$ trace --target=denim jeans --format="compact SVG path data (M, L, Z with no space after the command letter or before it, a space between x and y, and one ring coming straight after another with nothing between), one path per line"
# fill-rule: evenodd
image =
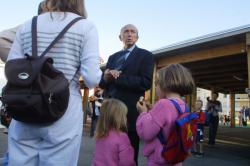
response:
M8 166L8 160L9 156L8 158L8 152L6 152L3 158L0 159L2 159L1 162L2 166Z

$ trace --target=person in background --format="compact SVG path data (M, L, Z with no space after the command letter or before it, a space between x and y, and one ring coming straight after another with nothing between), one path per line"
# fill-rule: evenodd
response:
M136 103L142 95L144 96L145 91L149 90L152 84L153 68L153 57L152 53L144 49L142 49L136 46L136 43L139 37L138 33L138 29L132 24L128 24L121 28L119 37L122 42L124 46L122 50L110 56L109 58L99 86L104 90L104 97L109 98L115 98L120 100L124 102L128 108L127 121L128 119L128 135L135 152L134 158L136 163L138 159L139 145L139 138L136 132L136 120L139 114L136 108Z
M59 70L63 73L70 83L69 87L70 93L68 107L64 115L54 123L42 126L34 124L25 123L12 119L9 129L8 141L9 161L9 166L29 166L42 165L47 166L51 165L56 166L76 166L78 159L82 137L83 123L82 98L80 91L79 79L80 75L84 78L85 85L89 88L97 87L101 77L101 71L99 65L99 51L97 30L91 21L83 19L73 25L60 40L45 56L53 58L55 68ZM37 33L38 40L37 42L38 54L39 56L61 31L67 25L76 18L81 17L87 17L84 0L45 0L45 5L48 12L39 15L37 21ZM25 58L25 54L31 55L32 46L31 37L31 18L21 26L17 31L15 40L11 48L7 61L19 58Z
M223 116L224 120L224 123L223 123L226 127L228 125L227 122L227 115L225 115Z
M225 116L221 115L219 117L219 121L221 122L219 122L221 125L224 124L224 117Z
M238 113L239 127L243 127L243 114L245 107L244 105L242 108Z
M241 114L241 123L242 123L241 127L247 126L247 107L245 106L243 106L239 113Z
M17 26L13 28L8 29L1 32L0 33L0 59L4 62L6 62L8 55L15 38L17 30L20 28L20 25ZM38 10L38 15L39 15L47 11L45 7L45 2L43 1L39 3Z
M205 119L206 119L204 111L202 109L203 104L202 100L197 100L196 103L195 108L195 112L198 116L197 123L197 131L196 140L193 147L193 152L192 150L193 154L197 157L203 157L204 155L203 145L204 137L204 129ZM196 147L199 146L199 148Z
M8 55L10 49L13 42L15 38L16 32L19 27L18 25L17 27L16 27L2 31L1 33L0 31L0 57L3 62L6 62Z
M207 101L207 110L210 114L209 127L209 140L208 144L210 145L214 145L215 143L219 121L219 112L222 112L222 107L221 102L216 99L220 96L219 95L217 92L213 92L212 95L212 99Z
M140 114L137 120L136 125L137 132L139 136L144 142L143 155L148 158L147 165L150 166L170 166L161 154L163 147L158 137L159 132L162 131L164 138L168 138L168 137L175 126L177 120L179 116L179 112L178 112L173 104L169 99L175 100L179 105L184 113L186 104L181 97L192 93L195 86L194 81L190 72L183 66L179 64L171 64L159 70L157 74L156 83L155 81L156 89L156 94L160 100L149 110L144 101L141 103L137 101L137 108ZM182 162L175 164L175 166L181 166Z
M90 133L90 137L93 137L94 135L95 130L97 122L99 118L100 114L100 108L102 104L103 100L103 91L102 89L97 87L95 90L94 94L91 98L90 96L91 110L92 110L91 117L91 124Z
M12 118L11 117L7 111L6 110L4 105L3 104L0 108L0 115L1 125L3 125L5 127L3 131L4 134L8 134L8 129ZM0 100L1 102L1 97Z
M93 166L135 166L134 158L134 151L132 146L127 135L127 120L126 116L127 112L127 108L124 103L116 99L105 99L101 107L100 117L97 124L96 133L95 138L96 136L96 143L93 160Z

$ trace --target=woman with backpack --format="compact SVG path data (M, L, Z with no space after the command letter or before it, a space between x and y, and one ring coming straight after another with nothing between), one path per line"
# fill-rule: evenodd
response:
M63 73L69 84L69 100L67 104L66 111L61 118L54 122L46 124L27 123L12 119L9 130L8 140L9 160L9 165L41 166L44 165L76 166L78 159L82 137L83 123L82 98L80 93L79 76L83 76L85 85L89 88L95 87L99 82L101 75L101 71L99 67L99 59L98 36L95 26L89 20L81 18L70 27L62 37L50 50L45 56L53 58L53 67ZM38 57L43 52L66 26L75 19L81 17L87 17L84 0L45 0L45 7L48 12L42 14L37 17L37 47ZM13 44L8 57L8 61L15 59L25 58L25 55L32 55L32 35L31 24L33 21L29 20L23 24L17 32L16 38ZM53 101L53 94L50 95L48 102ZM65 99L68 96L60 96Z
M195 86L193 79L190 72L186 68L179 64L172 64L160 69L157 75L155 83L156 87L156 94L159 99L157 103L153 106L153 108L149 111L144 101L142 104L139 101L137 104L137 109L139 110L140 114L137 120L136 126L138 135L144 142L143 155L148 158L148 166L166 166L170 165L181 166L183 162L176 163L174 164L169 162L163 158L161 153L163 149L163 145L162 145L158 136L161 131L165 138L168 138L175 127L176 121L179 117L179 113L175 107L175 103L179 106L182 112L184 112L186 106L185 102L180 98L184 95L187 95L191 93ZM177 157L176 155L172 158Z

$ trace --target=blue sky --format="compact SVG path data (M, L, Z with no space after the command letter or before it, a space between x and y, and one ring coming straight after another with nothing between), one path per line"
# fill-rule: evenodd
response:
M96 26L98 30L100 42L100 52L102 57L107 60L108 56L122 48L122 44L119 40L118 36L121 27L127 23L131 23L137 26L139 30L139 40L137 45L151 51L171 44L185 40L228 29L248 24L250 24L250 0L125 0L85 0L89 17ZM0 31L5 29L10 28L22 23L36 14L38 5L41 0L9 0L0 2Z

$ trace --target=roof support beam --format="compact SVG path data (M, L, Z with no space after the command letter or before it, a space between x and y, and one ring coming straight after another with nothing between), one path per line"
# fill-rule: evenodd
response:
M208 60L204 60L193 62L183 63L184 66L193 70L199 69L197 70L205 69L221 67L226 68L231 68L233 66L238 65L242 65L247 67L247 58L246 53L242 53L244 54L238 54L231 56L216 58Z
M243 71L234 71L232 72L226 72L222 74L224 75L220 74L211 74L195 75L193 73L194 78L200 80L204 80L204 79L206 80L211 79L209 80L219 79L223 79L232 78L234 76L239 76L240 78L244 77L242 78L247 78L247 73L246 73Z
M246 52L246 44L245 42L241 42L241 43L232 44L221 47L212 48L204 50L194 52L185 54L183 54L176 56L165 56L165 58L162 58L158 59L158 67L163 67L169 64L174 63L182 63L191 62L208 59L221 57L226 56L243 53Z
M156 100L156 90L155 92L156 87L155 83L156 79L157 69L157 63L154 64L153 77L153 82L151 88L151 103L154 104Z
M204 70L198 71L191 70L193 75L195 76L193 77L197 77L205 75L214 75L219 74L232 73L232 74L236 72L240 72L244 73L244 72L246 69L246 67L242 66L234 66L236 67L226 68L219 68L219 67L208 70Z
M230 116L231 114L230 119L230 127L233 128L235 127L235 93L230 93L230 104L231 108L230 111L231 109Z
M246 45L249 46L250 46L250 33L246 33Z
M247 48L246 46L247 50L247 59L248 73L248 88L250 88L250 33L247 33L246 36L246 44Z
M88 88L84 88L84 92L82 100L82 104L84 113L84 122L82 123L86 124L87 120L87 110L88 104L89 90Z

